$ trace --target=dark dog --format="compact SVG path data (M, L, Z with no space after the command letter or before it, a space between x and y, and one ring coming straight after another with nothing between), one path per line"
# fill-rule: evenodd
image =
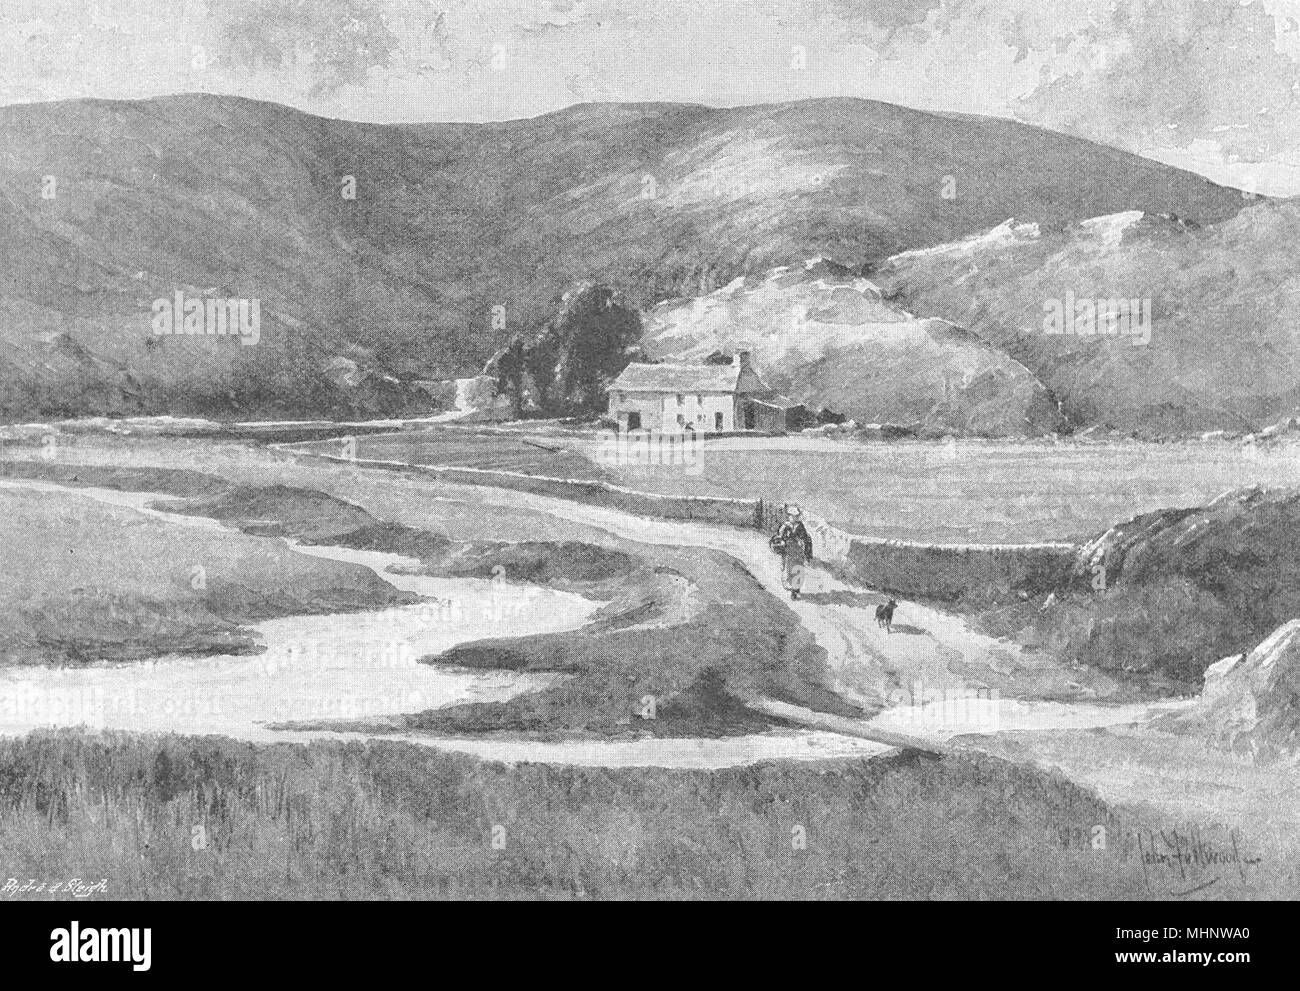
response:
M891 598L888 603L878 606L876 610L875 616L878 626L886 628L888 632L892 633L892 623L895 611L898 605L896 601Z

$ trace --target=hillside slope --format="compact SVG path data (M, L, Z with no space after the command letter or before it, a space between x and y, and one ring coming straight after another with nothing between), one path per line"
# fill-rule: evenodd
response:
M1097 426L1145 436L1184 434L1223 429L1249 434L1292 414L1300 403L1300 274L1294 260L1300 247L1300 201L1256 201L1229 220L1203 227L1175 217L1139 213L1121 214L1054 231L1027 223L1005 224L987 236L944 248L903 254L872 270L871 277L891 302L921 316L949 320L962 325L1024 365L1061 401L1063 411L1075 427ZM1086 301L1119 299L1149 300L1149 336L1053 334L1045 333L1051 302L1074 302L1076 316L1087 316Z
M978 233L1013 215L1052 230L1095 215L1130 209L1174 213L1208 223L1231 217L1242 205L1238 196L1197 176L1083 141L1001 120L930 114L869 101L827 100L724 110L679 105L588 105L531 120L481 125L382 126L318 119L277 105L213 96L186 96L135 102L80 101L0 108L0 418L166 412L232 416L391 413L413 401L401 381L474 373L512 331L535 327L554 314L559 295L580 280L604 281L637 306L714 290L739 276L824 255L857 264ZM221 338L153 337L150 304L177 293L261 300L261 333L256 347ZM355 178L355 199L343 196L347 176Z
M1001 351L968 332L942 320L920 320L884 301L878 289L864 278L825 260L813 260L802 266L779 268L763 276L741 279L703 298L657 306L648 317L643 347L655 358L698 364L715 351L750 350L768 385L813 409L830 408L859 422L918 425L923 436L953 433L995 436L1047 434L1062 424L1055 402L1032 374Z
M1159 510L1113 526L1081 547L1074 573L1045 603L1027 602L983 614L979 621L988 632L1016 637L1024 643L1052 650L1071 661L1156 681L1166 680L1182 689L1198 685L1205 671L1220 659L1251 650L1280 626L1300 617L1300 547L1295 538L1300 529L1300 493L1293 489L1252 487L1224 494L1203 507Z

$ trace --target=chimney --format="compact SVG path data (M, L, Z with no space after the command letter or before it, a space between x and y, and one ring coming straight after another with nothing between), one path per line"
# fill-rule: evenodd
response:
M748 350L740 350L737 354L733 362L742 369L747 369L751 367L751 352Z

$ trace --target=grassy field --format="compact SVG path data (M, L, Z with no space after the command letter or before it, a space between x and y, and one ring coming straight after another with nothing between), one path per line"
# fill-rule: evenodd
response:
M1300 485L1300 448L1262 449L1250 458L1232 444L1011 444L967 440L951 444L914 442L884 443L830 442L793 438L771 441L722 441L705 445L697 474L676 466L614 468L617 482L631 487L670 494L713 495L795 502L841 529L871 537L946 543L1014 543L1084 539L1141 513L1167 507L1202 505L1221 493L1250 484Z
M437 429L394 435L358 438L356 455L362 459L399 461L413 464L444 465L523 473L548 477L584 480L611 480L610 474L585 456L568 448L565 438L549 437L529 437L490 431L480 432L455 428L441 430ZM322 451L331 449L330 441L317 445Z
M377 609L411 600L365 568L305 557L292 551L280 541L204 528L171 526L128 509L101 505L67 492L0 487L0 542L5 548L5 567L0 570L0 664L80 664L99 660L132 661L171 653L197 655L254 653L259 648L245 625L283 616ZM140 476L131 483L127 474L80 469L83 481L142 487L166 482L166 476Z
M784 898L817 899L966 898L1132 898L1142 896L1142 865L1119 847L1099 852L1071 840L1115 819L1100 802L1064 780L991 759L883 759L872 763L774 764L712 772L636 769L619 771L526 765L511 768L415 747L385 744L258 748L215 738L92 736L65 732L0 743L0 878L104 878L109 899L444 898Z
M1140 443L1001 442L987 441L866 443L799 437L708 441L692 465L617 464L601 461L601 438L595 434L542 434L529 441L512 434L434 428L425 432L358 439L358 458L505 470L556 477L603 480L638 490L674 495L727 497L797 503L841 529L871 537L941 543L1018 543L1085 539L1135 515L1167 507L1203 505L1221 493L1252 484L1300 486L1300 447L1289 445L1251 449L1232 442Z

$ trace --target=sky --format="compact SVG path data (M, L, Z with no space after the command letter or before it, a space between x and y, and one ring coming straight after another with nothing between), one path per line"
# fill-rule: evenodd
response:
M1265 195L1300 195L1300 0L5 0L0 8L0 105L80 97L135 98L199 90L271 100L325 116L371 121L482 121L528 117L591 101L669 101L731 106L826 96L849 96L1010 118L1101 141Z

